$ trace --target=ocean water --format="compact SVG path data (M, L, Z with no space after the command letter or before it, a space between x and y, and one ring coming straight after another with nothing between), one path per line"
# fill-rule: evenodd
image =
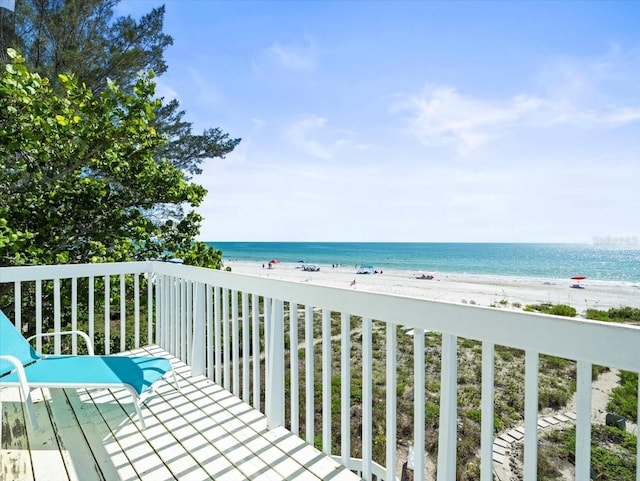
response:
M341 264L346 266L368 264L379 270L390 269L417 272L441 272L551 278L567 278L580 275L592 280L619 281L634 283L640 282L640 246L612 246L583 244L497 243L354 243L318 242L206 242L223 252L223 260L237 260L267 263L273 259L289 263L304 262L323 265Z

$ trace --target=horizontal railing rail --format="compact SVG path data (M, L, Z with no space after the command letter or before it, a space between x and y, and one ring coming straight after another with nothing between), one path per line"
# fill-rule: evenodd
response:
M89 264L42 266L8 267L0 268L0 294L5 308L10 307L16 327L32 334L41 334L48 331L60 331L63 324L76 331L80 322L94 343L101 338L96 353L109 354L140 346L141 339L151 340L153 325L152 310L145 307L153 305L152 294L152 284L146 281L151 272L149 262ZM53 352L60 355L62 349L61 336L54 336ZM76 336L71 339L70 353L76 354L78 347ZM38 338L35 345L39 351L43 348L42 339ZM13 303L8 302L11 290L13 294ZM95 311L99 305L102 312ZM112 327L118 330L112 334Z
M411 444L415 453L426 451L427 434L437 437L437 480L455 480L457 475L459 342L464 339L479 343L480 369L480 480L493 480L494 404L496 377L496 350L505 347L524 352L524 469L524 481L537 480L540 357L552 356L575 361L577 390L575 479L589 479L591 440L591 385L593 365L640 372L640 327L449 303L276 280L181 265L149 261L136 263L0 268L0 288L5 284L5 298L13 288L13 319L23 331L25 319L33 319L27 330L42 331L47 323L58 329L63 322L76 327L85 310L92 339L97 331L96 305L103 314L99 325L106 353L127 349L127 335L136 345L144 341L157 344L189 364L195 374L205 375L266 414L271 426L286 426L367 479L396 479L399 473L399 447L398 418L405 415L398 407L399 372L409 365L413 395ZM435 401L427 398L427 384L439 383L437 433L427 433L426 405ZM427 479L425 457L415 454L414 480ZM437 358L439 377L433 381L426 372ZM408 328L413 332L409 354L405 353ZM120 342L111 348L114 323ZM436 342L438 358L429 357ZM62 350L58 339L53 351Z

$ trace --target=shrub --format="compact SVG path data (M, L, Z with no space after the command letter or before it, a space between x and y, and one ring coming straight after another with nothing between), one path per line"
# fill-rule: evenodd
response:
M434 425L438 422L439 418L439 405L427 401L425 408L425 413L426 423L429 425Z
M576 309L567 305L559 304L552 307L549 313L555 315L570 317L576 317L577 313Z
M614 322L618 322L622 323L627 322L640 322L640 309L631 307L623 307L619 308L613 308L609 309L608 314L610 319Z
M638 374L626 371L621 371L620 376L620 386L616 387L612 390L610 400L607 406L607 409L636 422L637 420L637 411L638 401L637 397L638 387Z
M601 321L606 322L610 322L610 319L608 314L606 311L602 311L597 309L587 309L586 313L585 315L586 319Z
M529 305L525 306L524 311L531 312L538 312L542 313L555 315L569 317L575 317L577 313L576 309L570 306L562 304L554 305L547 303L535 305Z
M635 481L636 453L636 437L619 429L601 425L592 425L591 465L593 479L609 481ZM546 473L546 477L540 479L554 479L553 470L554 458L562 458L570 463L575 457L575 427L548 432L544 435L543 442L544 449L540 449L540 457L544 459L545 468L550 471Z
M479 409L470 409L472 410L468 410L465 414L466 417L478 423L479 425L481 422L481 410Z
M611 308L607 311L603 311L595 309L588 309L586 313L586 318L589 319L607 322L630 323L640 323L640 309L631 307L622 307L618 308Z

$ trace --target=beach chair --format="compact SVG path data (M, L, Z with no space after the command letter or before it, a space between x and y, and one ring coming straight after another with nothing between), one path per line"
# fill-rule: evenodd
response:
M88 355L41 355L32 348L29 341L37 337L24 338L0 309L0 389L4 386L11 386L19 388L33 427L37 430L38 426L31 394L31 388L67 388L78 389L82 388L127 389L132 396L140 426L145 429L145 425L140 406L151 392L155 383L168 373L172 373L175 386L179 390L177 378L169 360L161 357L121 356L95 356L91 339L82 331L68 331L57 333L46 333L38 336L48 336L59 334L82 336L87 344ZM145 398L140 397L144 392Z

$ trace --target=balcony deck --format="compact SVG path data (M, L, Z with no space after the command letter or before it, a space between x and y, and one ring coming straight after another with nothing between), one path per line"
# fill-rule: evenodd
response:
M2 426L0 450L0 480L154 480L274 480L355 480L360 478L332 459L283 428L269 429L264 415L203 376L191 376L191 368L155 345L131 351L127 354L163 356L169 358L175 367L182 393L177 392L171 382L161 382L154 394L148 398L142 410L147 426L145 430L140 430L130 398L126 391L55 389L35 389L33 393L40 428L35 432L24 415L17 388L0 388L0 399L2 406Z
M568 361L572 371L561 375L575 380L576 391L570 414L575 413L575 480L590 480L593 414L593 365L640 373L640 327L634 326L443 302L268 279L176 264L151 262L12 267L0 267L0 283L12 322L26 334L84 328L100 354L114 353L151 342L156 346L135 352L167 355L176 364L183 393L178 393L170 383L162 384L143 410L148 428L142 432L131 416L134 410L127 393L115 391L34 390L42 427L34 433L13 390L1 390L3 430L0 457L0 481L20 479L134 480L139 479L355 479L397 481L401 466L409 460L406 447L414 446L413 471L415 481L433 480L455 481L463 459L458 456L461 407L481 410L481 419L471 419L477 456L471 461L480 481L493 481L497 466L511 465L495 433L496 395L506 388L518 394L519 434L514 434L523 457L517 475L526 481L538 480L540 410L539 395L546 379L541 376L550 356ZM64 344L58 335L45 344L39 336L34 341L36 351L78 353L77 343ZM505 385L504 352L518 359L517 375ZM474 403L459 404L461 386L473 386ZM437 408L437 424L427 419L427 401ZM322 446L322 454L297 437L298 433ZM399 416L413 416L412 427L398 424ZM413 396L409 407L399 393ZM437 453L428 449L437 436ZM639 449L633 456L640 467ZM469 355L475 360L470 371Z

